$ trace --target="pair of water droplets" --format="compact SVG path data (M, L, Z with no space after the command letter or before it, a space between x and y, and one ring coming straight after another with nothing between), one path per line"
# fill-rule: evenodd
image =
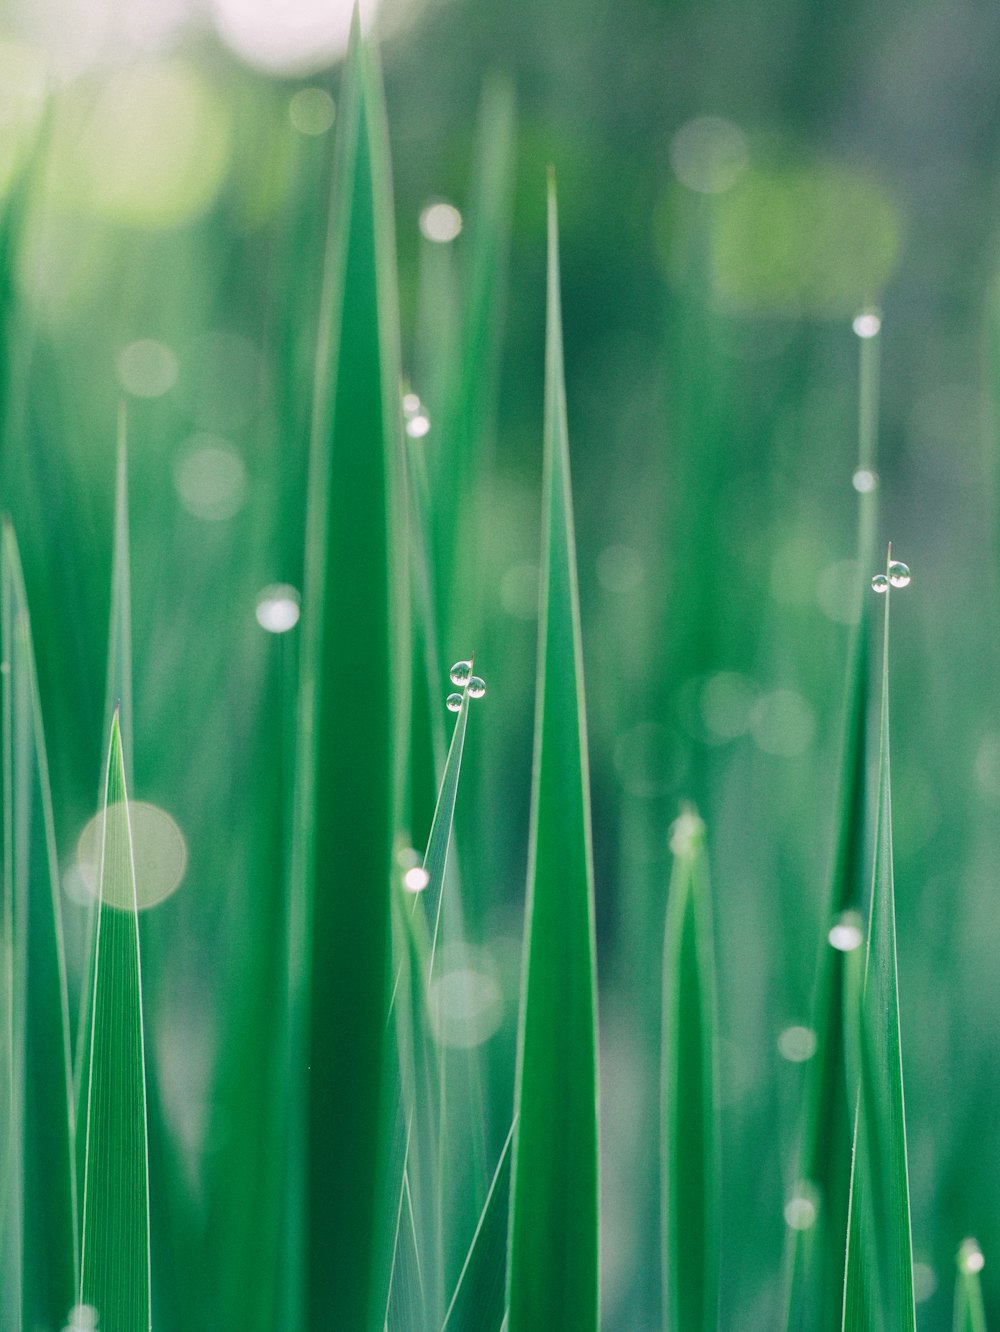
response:
M911 580L910 568L904 563L897 561L893 561L888 564L887 573L876 574L872 579L872 589L880 594L887 592L890 586L900 588L908 586Z
M469 660L462 660L453 664L449 673L450 679L453 684L465 690L471 698L476 699L483 697L486 692L486 683L481 677L472 674L473 663ZM458 712L462 706L463 694L458 692L449 694L446 700L446 706L450 711Z

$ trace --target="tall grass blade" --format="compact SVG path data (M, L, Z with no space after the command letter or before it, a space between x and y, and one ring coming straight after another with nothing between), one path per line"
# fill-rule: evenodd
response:
M911 1332L915 1327L912 1252L897 971L892 846L889 734L889 615L891 592L886 591L881 691L880 749L873 880L864 987L861 1003L859 1088L852 1172L845 1281L844 1332L868 1332L888 1328Z
M509 243L516 127L516 104L513 84L498 75L486 81L481 99L471 206L463 238L464 250L460 273L461 305L457 355L452 358L452 373L446 386L440 447L432 476L441 520L436 528L435 567L439 581L438 610L445 648L456 645L452 639L472 634L479 643L482 569L475 558L480 544L470 526L479 520L477 500L488 461L487 453L499 380L501 331L503 327L504 281Z
M544 448L543 544L534 763L522 999L518 1054L509 1269L509 1315L511 1332L558 1326L584 1332L598 1327L598 1214L597 1036L594 903L588 770L580 626L563 365L555 185L550 178L548 202L548 290Z
M119 718L116 710L112 723L106 778L97 916L90 1046L87 1070L87 1110L84 1178L80 1302L97 1309L101 1326L121 1332L149 1332L151 1311L147 1123L140 959L134 858Z
M980 1280L980 1275L983 1265L983 1256L978 1244L974 1239L966 1239L960 1247L956 1259L958 1272L955 1293L953 1332L988 1332Z
M718 1255L719 1245L717 1156L718 1083L714 953L704 824L692 810L685 810L674 823L670 839L674 858L664 942L662 1205L664 1314L667 1327L709 1332L718 1326Z
M0 1325L13 1328L58 1327L75 1298L79 1277L75 1156L75 1116L69 1031L68 992L59 877L48 765L25 588L13 527L5 520L0 541L0 655L3 665L3 908L0 917L0 972L4 977L3 1069L4 1139L0 1144Z
M308 1232L305 1277L306 1327L366 1328L383 1325L385 1309L383 1259L389 1247L383 1192L386 1168L390 902L399 728L405 723L401 685L408 673L400 624L406 601L399 550L401 439L400 382L388 150L379 74L355 23L338 112L331 223L318 354L307 532L298 786L299 826L295 892L304 895L304 937L293 938L293 965L304 964L306 1088L304 1193Z
M785 1327L791 1332L833 1332L841 1326L843 1311L844 1237L846 1233L855 1099L845 1060L844 1029L846 948L831 945L827 933L849 912L859 912L863 900L867 777L868 770L869 648L868 617L863 614L869 571L875 567L876 487L858 488L857 577L852 628L847 653L842 747L833 849L817 975L814 1026L817 1036L817 1050L806 1071L805 1105L796 1187L806 1187L816 1204L815 1222L809 1227L789 1227L786 1252ZM878 399L878 336L860 339L859 439L857 477L874 476ZM861 942L861 932L843 921L837 942Z
M514 1130L512 1126L496 1168L481 1216L442 1326L442 1332L497 1332L503 1322L506 1310L506 1246L510 1205L510 1175L512 1146Z

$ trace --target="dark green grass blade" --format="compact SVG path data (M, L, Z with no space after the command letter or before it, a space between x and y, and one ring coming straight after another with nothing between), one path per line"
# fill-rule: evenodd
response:
M134 867L121 737L116 711L112 724L106 780L89 1061L87 1067L87 1108L81 1264L81 1301L98 1309L102 1327L120 1332L148 1332L151 1322L147 1124L140 964L137 910L110 906L110 901L136 901Z
M3 1282L0 1321L14 1328L58 1327L75 1297L79 1278L74 1146L75 1128L69 1031L68 992L52 801L26 594L13 528L5 521L0 542L0 654L3 665L4 908L0 921L0 942L9 971L4 995L8 1090L4 1128L7 1156L0 1155L0 1224Z
M399 624L406 598L398 551L400 440L399 363L388 150L380 83L373 58L355 30L338 111L331 228L318 359L307 537L299 775L300 833L297 864L305 903L306 1059L308 1074L303 1185L308 1229L305 1279L307 1327L381 1327L385 1310L383 1259L389 1247L384 1197L390 900L399 729L405 722L400 683L408 677Z
M980 1280L980 1272L982 1268L982 1254L975 1240L967 1239L961 1245L957 1255L957 1265L958 1273L956 1283L953 1328L953 1332L988 1332Z
M674 858L664 942L662 1206L664 1315L667 1327L714 1332L718 1324L718 1303L717 1046L714 957L704 825L693 811L684 811L673 826L671 842Z
M510 1332L563 1328L581 1332L598 1327L598 1162L595 946L589 788L580 632L562 349L555 186L550 180L548 218L549 253L544 452L543 547L538 679L523 990L518 1056L509 1278Z
M844 912L860 910L863 898L868 758L869 648L868 616L862 613L868 589L868 574L875 566L876 489L858 491L856 623L852 629L847 654L843 738L831 868L820 948L814 1021L818 1048L806 1071L805 1107L796 1188L802 1181L818 1202L813 1226L788 1229L786 1257L785 1327L796 1332L833 1332L842 1325L843 1308L844 1238L846 1234L855 1099L847 1073L844 1044L844 951L829 944L826 932ZM878 402L878 337L860 339L860 373L858 469L874 470Z
M851 1188L843 1324L845 1332L870 1332L887 1327L907 1332L915 1328L912 1256L896 951L891 816L888 694L889 679L889 605L892 595L887 591L884 626L880 744L874 866L869 935L860 1026L860 1083Z
M510 1204L510 1167L514 1128L512 1127L501 1154L480 1219L442 1326L442 1332L498 1332L506 1312L506 1249Z

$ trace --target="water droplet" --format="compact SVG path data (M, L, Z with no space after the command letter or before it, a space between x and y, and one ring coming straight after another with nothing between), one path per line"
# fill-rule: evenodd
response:
M430 875L422 866L413 866L403 874L403 884L407 891L414 893L422 892L429 885Z
M865 339L873 338L879 333L881 326L881 320L878 314L872 311L867 311L858 315L853 321L853 330L858 337Z
M876 489L878 482L877 474L867 468L857 468L852 477L852 485L857 492L863 494L870 493Z
M78 837L74 869L81 881L67 889L72 893L81 883L88 900L102 897L101 868L101 849L104 838L129 837L132 841L135 876L135 896L133 900L131 877L109 875L103 885L103 900L113 907L128 910L134 906L140 911L155 906L169 897L180 887L186 872L188 861L188 848L183 832L167 811L146 801L129 799L127 807L120 803L111 804L107 811L107 834L105 834L105 812L101 810L92 816Z
M818 1212L817 1198L814 1189L805 1181L798 1186L796 1194L785 1203L784 1216L786 1223L792 1230L808 1230L815 1224Z
M467 688L470 696L475 699L483 697L486 692L486 683L481 677L473 676L469 679Z
M465 687L469 682L472 675L472 662L468 660L461 660L454 663L450 669L449 676L452 683L459 687Z
M924 1262L914 1261L913 1266L914 1293L915 1303L923 1303L932 1297L938 1286L936 1273L931 1266Z
M847 911L840 915L834 923L828 933L828 939L831 945L840 951L847 952L853 951L861 945L863 938L862 920L860 914L855 911Z
M256 609L256 618L261 627L269 632L277 634L284 633L292 629L298 622L300 615L300 600L298 591L290 585L280 584L267 587L259 594Z
M458 693L450 693L446 700L447 709L453 712L458 712L462 705L462 695Z
M892 586L899 588L906 587L911 582L911 575L909 567L905 563L894 561L889 564L888 571L888 579Z
M889 579L883 574L877 574L871 579L871 584L874 591L881 594L887 592L889 585Z
M421 232L426 239L439 243L449 243L457 237L462 227L462 217L458 209L446 202L439 202L428 205L421 211L419 222Z
M411 438L417 439L425 436L429 431L431 427L429 417L422 411L417 411L419 412L408 419L405 426L406 434Z
M421 402L419 396L413 392L408 392L403 397L403 409L406 416L409 417L416 415L421 409Z
M985 1265L984 1256L977 1241L972 1238L967 1238L962 1244L958 1252L958 1268L964 1274L974 1274L982 1271Z
M88 1332L92 1329L96 1329L98 1325L98 1312L92 1305L78 1304L71 1309L68 1316L68 1325L72 1332Z
M777 1043L779 1052L784 1059L796 1063L808 1061L815 1053L817 1042L816 1033L811 1028L800 1026L791 1026L780 1032Z
M312 136L320 135L331 129L335 116L335 104L329 93L320 87L313 86L300 89L291 97L288 110L291 123L298 132Z
M675 856L691 856L697 842L703 838L705 833L705 825L698 815L690 810L685 810L670 826L669 848Z

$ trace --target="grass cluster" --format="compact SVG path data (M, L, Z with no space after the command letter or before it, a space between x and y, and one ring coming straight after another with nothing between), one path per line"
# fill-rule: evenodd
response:
M655 459L616 499L617 459L577 477L556 173L533 180L532 306L545 320L524 385L505 382L505 331L527 303L508 278L519 156L515 92L500 78L484 87L464 218L442 201L426 210L418 255L397 244L389 136L378 52L356 30L333 99L319 86L285 89L299 137L280 139L277 86L218 71L238 115L194 156L232 152L231 180L209 198L157 191L119 128L123 176L97 166L65 202L109 104L107 89L77 85L35 105L3 198L0 622L3 877L0 919L0 1321L3 1332L355 1332L535 1332L539 1329L870 1331L987 1327L980 1271L998 1225L963 1162L990 1099L988 1068L950 1108L947 1151L932 1131L933 982L905 959L912 897L896 894L890 773L890 619L921 593L891 548L882 572L878 459L880 321L872 308L837 329L861 360L837 362L860 406L856 431L845 409L830 512L803 543L777 513L755 546L733 469L739 423L715 249L743 216L672 198L671 245L685 260L672 282L669 504L657 511ZM820 549L829 622L817 631L794 588ZM903 864L916 873L921 789L908 754ZM531 424L530 466L505 453L510 398ZM788 618L760 611L761 544ZM975 758L984 791L999 792L997 746ZM172 97L198 66L177 61L156 73ZM751 667L746 627L770 615L770 638ZM916 1119L905 1087L911 1039L918 1054ZM974 916L955 912L975 975Z

